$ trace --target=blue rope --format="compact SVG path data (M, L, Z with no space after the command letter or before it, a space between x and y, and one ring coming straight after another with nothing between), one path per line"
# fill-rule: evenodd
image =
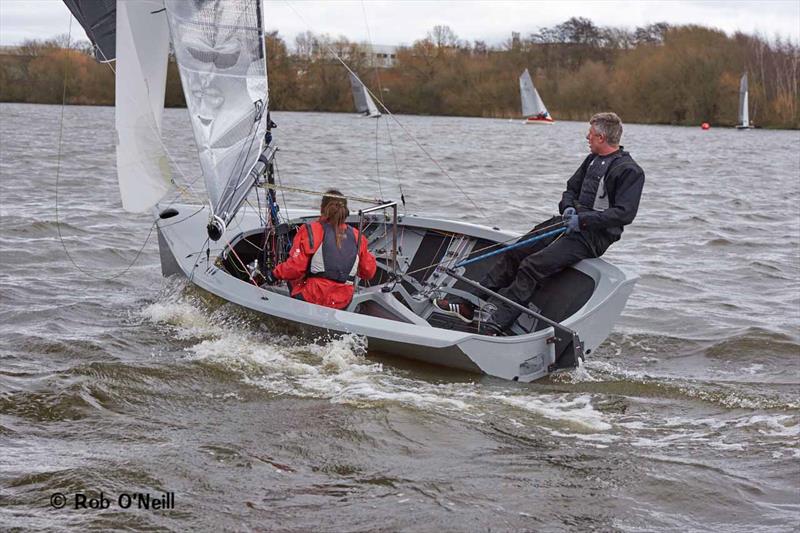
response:
M484 254L471 259L465 260L460 262L455 265L455 268L459 268L482 260L494 256L507 252L511 250L525 246L548 237L560 234L565 232L567 228L559 228L516 243L495 251Z

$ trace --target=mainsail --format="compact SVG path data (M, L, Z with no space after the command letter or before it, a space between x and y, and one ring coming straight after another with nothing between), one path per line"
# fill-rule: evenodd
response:
M526 69L520 76L519 80L522 105L522 116L527 117L542 116L549 117L549 114L533 83L530 75L528 69Z
M355 108L357 113L367 113L369 109L367 102L367 94L363 89L363 85L354 73L350 73L350 78L352 94Z
M261 0L165 0L174 49L207 190L215 220L227 224L243 203L254 181L250 174L262 151L267 127L268 92Z
M354 73L350 73L350 80L354 103L357 112L372 117L379 117L381 115L375 103L369 94L365 86Z
M750 127L749 115L748 88L748 83L747 72L741 78L740 82L739 101L739 128L746 128Z
M115 112L117 135L117 170L123 209L135 212L145 211L157 203L170 190L171 176L167 156L161 138L161 121L164 103L169 45L169 34L163 0L120 0L117 7L116 51L118 51L115 74L116 82Z
M83 28L93 44L97 60L103 62L114 60L116 56L115 44L116 22L116 0L64 0L64 2Z

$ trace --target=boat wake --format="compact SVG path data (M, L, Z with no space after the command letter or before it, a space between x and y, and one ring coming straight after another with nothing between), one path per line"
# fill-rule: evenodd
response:
M359 408L403 408L441 416L523 439L532 438L573 439L597 450L623 444L635 450L652 450L670 446L693 448L705 446L720 451L737 452L742 433L757 435L762 446L776 457L792 457L794 452L785 448L786 438L800 435L800 418L793 413L800 405L796 393L768 395L758 383L726 382L713 372L695 380L676 375L661 363L672 355L684 361L698 356L697 346L692 345L688 354L662 353L661 348L678 346L679 340L643 335L617 335L576 371L557 374L533 384L513 384L490 377L422 369L409 363L387 364L369 352L362 336L348 335L310 341L272 328L261 317L207 295L181 281L174 281L158 301L150 304L141 312L146 319L169 330L169 335L183 345L180 361L222 372L258 394L322 400ZM687 416L665 416L675 398L690 402ZM706 354L715 347L705 346L699 353Z
M386 365L368 353L364 338L356 335L345 335L311 341L274 330L257 315L249 313L234 305L204 300L205 295L182 281L173 281L159 300L146 306L142 311L143 318L168 329L172 338L185 343L181 359L235 374L242 383L272 394L317 399L364 408L396 405L482 423L491 415L538 427L585 432L607 431L611 426L604 414L593 407L593 395L584 393L535 391L535 386L511 384L494 378L463 373L454 375L453 371L441 372L402 361L397 365Z

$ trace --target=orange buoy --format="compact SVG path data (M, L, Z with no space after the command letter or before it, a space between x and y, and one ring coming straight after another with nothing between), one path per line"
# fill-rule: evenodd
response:
M710 129L710 124L706 122L704 122L701 124L701 128L704 130L706 130Z

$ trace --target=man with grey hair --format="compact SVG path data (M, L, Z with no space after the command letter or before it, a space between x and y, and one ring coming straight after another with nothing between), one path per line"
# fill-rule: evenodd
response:
M620 239L624 226L631 223L636 216L645 179L644 172L628 153L619 144L623 129L620 118L613 112L595 114L589 121L589 130L586 136L590 153L568 181L559 206L560 214L538 225L520 241L545 228L566 224L567 231L563 233L502 254L479 283L485 287L523 305L527 305L531 300L537 287L545 283L547 278L586 258L600 257L612 243ZM484 320L489 334L503 334L509 331L521 312L499 301L489 301L496 309L489 318ZM440 299L433 301L440 312L457 317L466 322L473 322L474 310L471 304L466 302L453 303Z

